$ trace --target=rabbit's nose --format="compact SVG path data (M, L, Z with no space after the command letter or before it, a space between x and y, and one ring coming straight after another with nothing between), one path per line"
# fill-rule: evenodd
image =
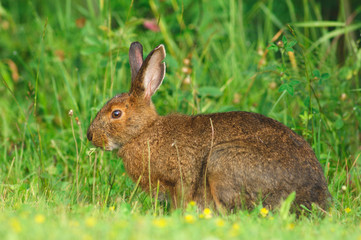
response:
M93 133L89 130L88 129L87 136L88 140L91 141L92 141L93 135Z

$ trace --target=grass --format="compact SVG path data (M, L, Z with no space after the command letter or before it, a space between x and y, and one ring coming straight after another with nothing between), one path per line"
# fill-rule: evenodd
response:
M292 2L264 1L118 1L0 1L0 110L0 164L0 235L5 239L71 239L75 238L92 239L102 238L147 239L160 238L201 239L210 238L230 239L234 238L277 239L301 238L318 239L361 239L360 131L361 113L361 83L360 79L361 59L360 35L361 23L361 7L347 8L352 1L337 2L336 9L340 9L333 19L325 17L334 6L313 1ZM199 211L190 203L188 209L172 211L140 190L127 176L121 161L115 154L94 149L86 139L86 131L91 120L106 101L117 93L127 91L130 85L130 71L127 54L131 41L141 41L147 53L160 43L165 43L167 71L164 83L152 99L161 115L173 112L192 114L237 110L258 112L279 120L304 137L312 146L323 167L334 202L326 215L316 209L298 219L288 212L287 204L276 212L268 212L259 205L251 213L243 210L226 216ZM144 21L150 19L158 21L159 31L153 31L143 26Z
M126 208L122 207L115 210L109 209L100 209L93 206L84 207L71 211L66 207L57 206L50 211L34 211L33 207L27 206L14 213L5 212L1 219L6 219L1 227L2 236L10 238L17 237L21 239L58 238L101 239L167 239L171 238L184 239L202 239L211 238L232 239L247 238L251 236L255 239L287 239L291 238L334 239L346 238L357 239L360 233L360 227L349 223L344 217L342 221L333 217L328 217L324 219L310 219L306 218L301 221L296 221L291 218L283 219L278 215L269 215L265 217L255 214L240 213L236 215L224 217L214 217L207 218L190 213L181 214L177 212L170 215L157 217L132 213Z

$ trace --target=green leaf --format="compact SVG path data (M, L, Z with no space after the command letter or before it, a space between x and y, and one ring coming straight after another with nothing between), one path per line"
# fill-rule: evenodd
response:
M287 43L287 47L291 48L297 44L297 41L292 41Z
M283 72L283 68L281 66L277 66L276 68L279 72Z
M278 46L273 43L271 43L271 45L266 49L273 51L278 51Z
M287 91L292 97L294 94L294 88L288 84L287 86L288 86L286 90L287 90Z
M291 47L287 47L284 49L288 52L294 52L294 51Z
M322 81L323 80L325 80L329 79L330 75L329 73L323 73L321 76Z
M211 86L205 86L198 89L198 91L199 95L204 96L218 97L222 95L223 93L219 88Z
M341 129L344 125L344 123L341 117L340 117L336 120L335 124L335 128L338 130Z
M286 46L287 42L287 39L283 34L282 41Z
M303 123L306 124L307 124L308 121L312 119L313 115L314 114L310 114L306 111L304 111L304 113L299 115L302 120Z
M281 92L285 91L292 96L294 95L294 90L292 86L290 84L286 83L284 84L282 84L279 89L279 92Z
M314 71L312 73L315 77L320 78L321 75L319 70L318 69L314 69L316 70L312 70Z
M301 82L297 80L293 80L291 81L290 81L289 85L293 87L299 84Z
M293 201L295 200L296 194L295 192L292 192L283 202L280 208L280 216L282 220L286 220L288 218L290 209Z
M281 92L285 91L287 87L287 84L283 84L280 86L278 91Z

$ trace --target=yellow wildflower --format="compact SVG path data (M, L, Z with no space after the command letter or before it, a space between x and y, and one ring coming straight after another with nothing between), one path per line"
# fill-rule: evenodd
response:
M212 218L212 212L209 208L205 208L203 212L204 216L204 218L208 219Z
M161 228L165 227L167 225L167 221L163 218L159 218L154 220L153 219L153 224L158 227Z
M193 207L194 206L196 206L196 202L195 201L191 201L190 200L189 205Z
M346 213L350 213L351 211L351 209L347 207L345 210Z
M39 224L44 223L45 219L45 216L41 214L37 214L34 218L35 222Z
M205 216L202 212L200 215L199 213L199 218L201 219L205 218Z
M18 233L22 231L22 229L20 223L17 219L13 218L11 219L10 220L10 225L13 230Z
M225 225L225 221L222 219L217 219L216 224L218 227L223 227Z
M295 225L294 223L290 223L287 225L287 229L290 230L294 229Z
M268 209L264 208L263 207L260 211L260 215L263 217L266 217L268 215L269 211Z
M240 228L239 224L235 223L232 225L232 229L239 230Z
M90 227L94 227L96 224L96 218L94 217L88 217L85 221L86 226Z
M188 223L194 223L195 221L195 219L193 215L187 214L184 216L185 221Z
M110 211L114 211L115 210L115 206L110 206L109 209Z
M233 237L238 236L240 233L240 225L236 223L235 222L232 226L232 228L230 230L230 236Z

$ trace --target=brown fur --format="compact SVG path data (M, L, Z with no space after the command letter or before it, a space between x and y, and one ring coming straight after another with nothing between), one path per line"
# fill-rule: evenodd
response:
M213 205L220 210L241 207L252 208L260 199L265 207L274 208L292 192L296 192L296 205L302 204L309 208L313 202L325 209L330 196L321 166L308 143L284 125L274 120L259 114L246 112L233 112L191 116L176 114L162 116L158 115L150 99L162 82L165 68L163 61L165 54L163 45L159 46L150 53L144 62L139 61L142 49L140 43L132 43L129 54L132 72L132 84L130 93L124 93L113 98L101 109L88 129L88 138L96 146L109 150L118 149L118 154L123 160L126 171L134 181L140 180L140 185L144 191L149 192L151 184L151 194L155 194L158 184L162 197L168 192L171 196L174 207L180 207L193 199L201 207ZM112 118L113 110L122 110L121 118Z

